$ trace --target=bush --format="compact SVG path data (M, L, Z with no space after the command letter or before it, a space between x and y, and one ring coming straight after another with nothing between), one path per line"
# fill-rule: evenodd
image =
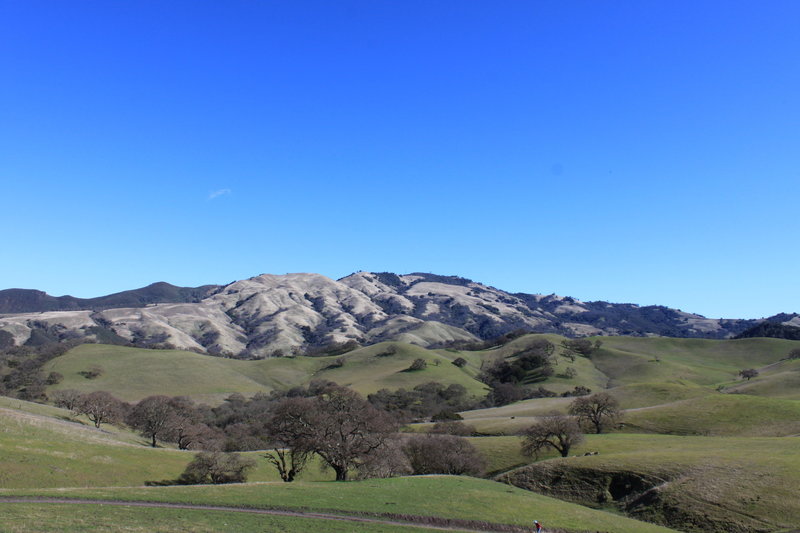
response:
M427 435L410 437L403 448L415 475L436 474L465 475L479 475L485 470L486 462L473 446L464 438L451 435Z
M190 462L178 480L179 484L208 484L241 483L246 481L247 471L255 466L255 461L251 459L243 459L238 453L208 452L201 452Z
M102 375L104 371L102 367L96 366L88 370L79 372L79 374L88 379L94 379Z
M459 357L453 361L452 360L452 364L460 368L462 368L467 365L467 361L462 357Z
M420 358L416 359L415 359L409 368L410 371L417 371L425 369L427 367L427 363L424 359Z
M63 380L64 376L60 373L54 371L49 373L46 379L46 384L49 385L54 385L59 383Z

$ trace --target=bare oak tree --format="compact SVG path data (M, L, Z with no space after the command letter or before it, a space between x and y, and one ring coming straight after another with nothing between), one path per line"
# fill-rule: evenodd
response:
M163 395L156 395L147 397L143 399L133 407L126 420L131 427L139 431L142 436L151 439L151 446L156 447L157 439L167 432L171 419L175 413L170 403L171 398Z
M583 435L577 421L572 417L555 413L548 416L543 417L541 421L531 426L526 430L522 446L523 454L538 458L540 452L548 448L554 449L560 453L562 457L567 457L571 448L583 441Z
M96 391L81 396L74 408L74 413L86 415L96 428L99 428L102 423L112 423L121 421L124 417L125 405L122 401L116 398L106 391Z
M265 458L276 467L281 478L285 482L291 482L304 468L312 452L311 440L313 436L306 413L311 403L307 398L295 398L286 399L277 406L273 414L265 424L265 428L273 447L272 451L266 453Z
M337 482L347 480L349 472L357 469L367 461L370 455L381 451L395 430L395 425L387 414L375 408L354 391L341 386L328 386L319 391L317 397L293 399L297 403L283 413L288 419L285 423L293 428L294 436L285 442L287 448L297 452L315 453L321 457L325 464L334 470ZM275 456L280 464L280 457L275 450ZM281 422L272 420L274 425Z
M605 392L601 392L590 396L579 397L571 403L569 410L570 414L574 415L578 418L579 422L592 427L596 434L600 434L606 429L618 423L622 417L622 413L619 407L618 401L610 394Z

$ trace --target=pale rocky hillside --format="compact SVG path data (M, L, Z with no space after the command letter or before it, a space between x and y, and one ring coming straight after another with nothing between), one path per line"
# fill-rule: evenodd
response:
M190 289L154 284L167 295L179 290L191 296L175 303L158 303L135 307L38 312L0 315L0 332L17 346L44 338L59 340L84 336L102 342L128 342L142 346L168 346L233 357L263 357L299 354L315 348L354 341L362 345L392 339L428 346L489 338L517 329L558 333L570 336L609 335L661 335L683 337L727 338L745 329L756 321L712 319L658 306L644 307L603 302L584 302L568 297L510 293L462 278L419 273L407 275L359 272L336 281L318 274L263 275L225 285ZM70 300L70 306L96 306L98 301L115 301L111 296L89 301ZM136 297L137 291L126 291L126 299ZM37 292L38 299L57 299Z

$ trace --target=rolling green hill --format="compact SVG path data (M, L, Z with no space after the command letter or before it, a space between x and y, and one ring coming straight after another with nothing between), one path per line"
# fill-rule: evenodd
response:
M237 506L257 508L280 508L330 512L334 511L345 514L364 513L380 516L384 512L529 526L535 518L550 527L571 531L612 531L616 533L668 533L670 529L547 497L492 481L465 477L443 476L419 476L332 484L328 482L297 482L289 484L248 484L220 486L84 489L66 491L0 491L0 496L25 495L51 496L56 495L73 498L94 498Z
M759 532L787 530L800 522L800 499L796 496L800 483L800 448L796 438L692 437L617 434L590 436L578 452L587 449L598 451L598 455L548 459L501 476L504 481L559 498L599 507L615 505L632 515L666 524L686 531Z
M459 368L450 363L458 356L446 351L433 351L403 343L380 343L338 356L278 358L245 361L202 355L191 352L171 350L154 350L93 344L82 345L51 361L44 368L44 372L58 372L64 376L63 381L47 390L75 389L86 392L101 390L111 391L122 400L134 402L153 394L185 395L199 401L216 404L232 393L237 392L247 396L276 389L306 384L314 379L327 379L350 387L366 395L382 388L409 388L431 381L462 384L472 396L480 397L486 394L486 386L474 379L479 363L473 368ZM418 371L406 371L417 358L425 359L428 367ZM88 379L81 374L94 368L103 369L99 377Z
M800 435L800 361L784 359L799 341L756 338L734 340L604 337L600 348L589 357L567 358L558 335L527 335L487 350L426 349L401 342L387 342L328 357L291 357L249 361L210 357L182 351L162 351L84 344L49 362L44 370L62 373L64 381L47 389L107 390L131 402L152 394L184 395L215 405L235 391L246 396L309 383L313 379L330 380L367 394L383 389L410 388L431 381L463 385L474 398L482 398L489 389L475 378L495 360L514 361L524 349L543 336L556 345L554 375L542 380L523 380L524 387L547 389L558 396L531 399L507 405L461 413L465 422L487 436L469 438L488 461L488 471L516 485L572 502L555 504L529 492L517 505L535 507L537 517L550 524L566 516L576 518L559 527L592 529L613 515L578 520L580 507L557 507L579 503L639 517L689 531L778 531L800 522L800 448L794 435ZM177 476L192 455L172 449L145 449L140 437L112 427L110 435L79 424L67 413L48 406L1 400L0 473L7 487L38 489L44 487L133 485ZM244 504L268 497L270 504L356 512L385 512L386 501L402 501L403 512L523 524L530 517L497 504L500 511L480 514L461 506L450 510L432 494L430 503L422 504L418 496L437 490L460 494L458 499L494 501L497 484L464 478L408 478L337 485L335 501L327 499L328 484L315 481L329 478L312 467L293 485L246 485L236 489ZM625 411L623 429L612 434L590 435L565 460L546 452L537 463L521 454L519 433L550 412L566 413L574 398L561 396L577 387L612 393ZM166 488L77 492L81 497L154 498L175 501L209 501L234 488ZM262 458L251 480L275 481L276 475ZM760 374L748 381L737 375L744 368L755 368ZM101 376L89 380L80 373L101 366ZM427 361L423 370L408 371L415 359ZM607 530L626 531L620 517ZM451 363L459 357L466 362L461 368ZM374 500L361 493L370 487Z

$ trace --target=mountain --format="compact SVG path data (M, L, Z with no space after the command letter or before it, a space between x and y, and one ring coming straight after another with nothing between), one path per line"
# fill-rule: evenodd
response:
M131 290L91 299L83 299L70 296L53 297L42 291L25 289L12 289L0 290L0 314L15 313L31 313L49 311L58 311L100 309L143 306L149 304L162 303L197 302L219 287L215 285L209 285L196 288L179 287L163 282L158 282L139 289Z
M462 278L424 273L406 274L358 272L336 281L318 274L262 275L224 285L187 288L157 283L144 288L91 299L53 297L39 291L12 289L0 292L0 342L18 345L84 337L102 342L130 343L138 346L173 347L229 357L256 358L320 351L348 343L366 344L392 339L428 346L490 338L518 329L571 336L612 335L728 338L757 324L759 320L713 319L664 307L580 301L569 297L507 292ZM788 321L796 320L799 315L779 315Z

